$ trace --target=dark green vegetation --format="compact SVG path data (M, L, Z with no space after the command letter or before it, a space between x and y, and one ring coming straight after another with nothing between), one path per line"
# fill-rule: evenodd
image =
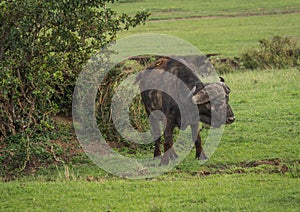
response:
M214 58L210 60L214 65L219 74L222 74L238 70L249 70L258 69L262 70L271 69L296 68L300 69L300 47L295 40L288 37L274 36L269 39L263 39L259 40L259 44L257 47L247 50L242 53L241 57L227 58Z
M300 46L297 45L297 42L286 37L274 36L271 40L265 39L259 40L259 49L253 49L244 53L241 58L241 62L244 68L249 69L279 69L292 67L296 67L300 68Z
M131 28L143 23L147 17L148 13L140 12L131 17L125 14L117 14L114 10L107 8L107 4L114 1L109 0L87 1L56 1L15 0L11 1L1 1L0 6L1 10L0 19L1 24L0 33L0 124L0 146L3 151L0 157L1 165L1 176L4 171L24 170L33 157L44 158L48 149L53 147L46 142L55 138L54 134L61 131L51 122L50 117L59 114L71 116L72 96L76 79L86 61L97 51L116 39L117 32Z
M73 88L78 74L87 60L94 53L116 39L116 32L128 29L144 22L148 13L139 13L135 16L119 15L113 10L106 8L106 4L113 1L71 1L61 2L51 1L47 3L32 1L1 1L1 36L1 48L0 52L1 68L1 111L0 140L20 134L28 139L37 131L46 130L51 130L47 118L51 115L58 113L70 114Z
M194 158L194 149L182 163L170 172L154 179L133 181L117 178L106 173L90 162L80 148L73 133L71 120L60 115L52 116L48 126L47 122L40 128L35 128L34 138L28 139L27 134L18 134L0 142L0 210L71 210L122 211L126 210L139 211L182 211L217 210L234 211L238 210L249 211L298 211L300 198L300 159L299 155L300 149L300 101L299 84L300 76L298 68L299 62L299 53L295 52L292 57L281 58L280 64L287 62L286 66L263 65L256 70L238 69L225 65L224 76L232 91L230 102L237 118L234 124L226 126L220 145L209 161L201 166ZM122 0L111 8L131 14L142 9L152 12L151 21L130 31L120 32L120 37L142 32L167 33L184 39L192 43L205 53L219 53L215 60L227 58L231 59L242 58L243 53L255 55L247 60L252 63L250 59L257 61L257 51L261 46L257 42L262 41L272 47L276 43L271 41L276 38L299 43L300 6L298 1L246 1L242 3L234 1L191 1L183 3L179 1ZM152 156L152 145L141 149L124 147L118 150L129 157ZM65 63L49 62L47 57L41 57L50 66L49 72L71 70ZM47 69L36 73L37 67L32 69L35 79L45 79L50 87L55 81L54 75L49 79ZM63 102L67 109L70 105L63 95L55 90L51 95L58 93L55 103ZM61 82L61 88L71 89L63 83L70 83L71 77ZM13 65L25 60L16 57L9 63ZM111 78L112 86L117 86L118 75ZM133 63L125 66L137 69L142 67ZM47 92L41 92L38 97L49 97ZM1 83L8 72L1 71ZM41 117L37 121L43 120L45 110L40 110ZM288 60L292 58L298 58L295 65ZM267 50L264 55L272 54L273 62L276 57ZM204 139L208 130L203 129ZM10 85L20 85L16 83L11 81ZM168 18L181 18L172 21Z

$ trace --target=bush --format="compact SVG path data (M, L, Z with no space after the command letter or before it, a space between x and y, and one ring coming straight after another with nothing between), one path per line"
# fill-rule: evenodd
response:
M244 68L249 69L272 69L295 68L300 68L300 47L298 46L296 41L289 37L274 36L270 39L264 39L260 40L258 48L255 48L248 50L242 54L241 59L241 64Z
M213 65L216 71L219 75L221 75L233 72L239 69L240 69L240 63L239 58L211 58L210 61Z
M112 99L115 94L116 90L121 83L130 75L142 70L144 67L137 62L133 60L126 60L121 63L109 72L107 76L104 79L102 83L104 86L99 87L98 97L96 103L96 111L97 115L98 126L101 131L107 142L114 146L116 145L120 147L127 146L127 147L131 146L131 142L123 138L118 132L115 128L114 123L112 119L112 113L111 109ZM141 132L143 132L149 129L148 117L141 99L141 95L139 95L134 98L129 106L129 114L131 125L136 129ZM116 117L120 119L116 121L123 121L121 116L115 114L115 118ZM129 84L127 89L130 89Z
M53 130L49 117L58 113L68 114L71 110L73 89L78 75L86 61L97 51L116 39L116 33L144 23L149 14L145 12L139 12L133 17L126 14L119 15L108 7L108 3L114 3L114 0L69 0L61 1L53 0L47 1L25 0L3 0L0 4L0 105L0 147L9 145L9 140L13 139L16 146L19 141L19 150L26 142L26 147L30 148L33 138L46 132ZM19 164L28 159L28 153L17 156ZM1 160L5 160L5 156L1 154ZM16 157L18 154L13 153Z
M92 54L116 39L116 33L121 30L128 29L144 22L149 14L145 13L139 13L132 17L125 14L119 16L105 4L115 1L110 0L87 1L77 0L57 1L11 0L9 1L1 1L0 6L1 10L0 19L1 24L0 33L1 37L0 44L0 121L0 141L12 135L21 134L30 134L34 131L45 130L50 127L48 122L49 116L61 112L70 114L73 89L78 75L82 67Z

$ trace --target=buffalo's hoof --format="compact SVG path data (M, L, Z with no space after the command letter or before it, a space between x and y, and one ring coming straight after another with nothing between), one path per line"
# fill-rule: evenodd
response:
M169 163L169 157L165 157L165 154L161 159L161 161L159 165L162 166L167 166Z
M201 160L207 160L208 159L204 152L202 150L201 154L196 154L196 159Z
M153 159L154 160L161 160L162 159L162 155L156 155L158 156L154 156Z
M160 157L162 155L160 151L158 153L158 151L154 153L154 157Z
M174 160L175 160L179 157L178 156L173 148L170 148L167 152L166 151L162 157L160 165L168 165L169 163L169 159Z
M167 154L168 154L170 159L172 160L176 160L178 157L178 156L174 149L172 148L168 150Z

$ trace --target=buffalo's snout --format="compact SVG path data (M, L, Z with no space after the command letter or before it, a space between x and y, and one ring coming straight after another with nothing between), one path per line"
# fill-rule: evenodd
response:
M230 105L229 104L229 98L230 90L228 86L223 82L217 83L210 83L206 84L204 88L195 93L192 98L193 103L197 104L201 121L207 124L209 124L216 128L220 127L223 124L231 124L235 121L235 117ZM191 90L192 93L195 89Z
M228 117L226 121L226 124L231 124L235 121L235 117L234 116L232 117Z
M228 106L227 104L227 115L226 124L231 124L235 121L235 117L233 112L229 104L228 103L227 101Z

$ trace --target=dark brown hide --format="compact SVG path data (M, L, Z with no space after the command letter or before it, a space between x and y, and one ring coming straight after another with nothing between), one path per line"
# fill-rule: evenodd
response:
M196 149L196 158L201 159L206 159L205 155L203 151L199 129L199 121L218 127L222 124L234 122L234 115L228 103L230 90L223 82L203 84L196 74L183 63L171 58L164 57L151 64L143 71L138 74L136 80L139 84L144 105L150 120L151 130L155 143L154 157L161 156L160 146L161 140L161 134L159 126L159 121L165 121L164 141L164 149L165 153L162 158L161 164L168 164L169 159L174 159L178 156L172 148L173 142L173 132L175 127L180 127L183 131L190 124L192 131L192 138L195 143ZM154 111L161 111L161 113L157 113ZM212 114L214 118L212 120Z

